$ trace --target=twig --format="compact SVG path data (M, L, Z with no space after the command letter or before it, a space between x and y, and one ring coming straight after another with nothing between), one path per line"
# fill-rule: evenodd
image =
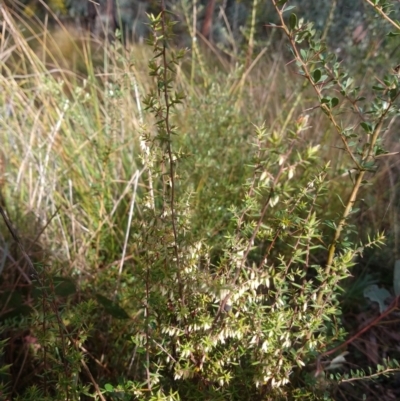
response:
M399 301L400 297L396 297L385 311L374 319L367 325L360 330L350 338L341 344L332 349L327 351L323 353L319 356L319 361L323 356L328 356L338 351L342 348L352 343L353 342L372 327L377 325L383 318L387 316L391 313L398 308Z

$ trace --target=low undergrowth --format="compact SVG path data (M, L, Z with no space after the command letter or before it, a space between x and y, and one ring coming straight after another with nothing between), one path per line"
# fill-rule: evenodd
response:
M381 224L373 224L371 232L361 232L356 222L374 217L359 206L361 199L386 199L367 186L382 170L393 172L383 143L396 144L391 134L398 112L399 81L394 72L361 89L326 48L312 25L290 13L289 2L270 0L280 21L278 26L292 52L293 63L263 51L249 64L249 52L233 66L226 62L209 65L193 40L191 52L170 46L174 24L166 11L151 17L152 34L149 48L124 47L118 42L98 44L61 30L63 40L72 42L64 48L65 61L54 49L54 36L33 30L34 46L29 40L29 28L2 7L4 34L1 38L1 108L0 131L2 143L0 253L0 324L2 359L0 394L4 399L199 400L269 400L288 399L321 400L339 396L350 381L363 379L365 372L348 373L343 348L347 334L341 309L348 307L342 285L364 253L384 243ZM376 358L379 368L369 379L397 370L397 361ZM376 10L387 20L391 12L386 6ZM390 312L398 306L394 297Z

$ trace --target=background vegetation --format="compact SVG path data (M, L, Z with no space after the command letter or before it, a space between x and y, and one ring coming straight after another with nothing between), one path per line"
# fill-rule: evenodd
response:
M132 3L141 10L154 11L147 17L121 2L110 15L110 2L100 2L97 11L72 2L9 2L1 7L0 76L0 212L0 331L1 341L0 398L20 400L56 399L151 400L325 400L391 399L398 396L398 342L397 303L400 292L398 258L398 76L395 68L399 29L394 1L325 2L318 9L308 1L216 2L211 15L212 29L205 31L209 2Z

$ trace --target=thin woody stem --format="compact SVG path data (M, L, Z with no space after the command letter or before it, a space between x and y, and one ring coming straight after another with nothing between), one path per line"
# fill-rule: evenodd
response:
M373 157L374 149L378 138L382 131L383 122L393 103L393 98L380 117L371 137L367 150L362 157L360 162L357 160L348 143L347 138L343 135L343 131L337 122L329 107L325 104L321 103L321 108L335 127L344 145L345 150L349 155L354 163L358 173L344 211L334 233L331 243L328 249L328 255L324 273L326 277L330 274L335 254L336 247L347 220L356 201L367 170L364 166L366 162L370 161ZM307 63L303 61L296 44L292 31L289 30L285 23L282 10L277 5L276 0L271 0L279 16L281 23L280 29L283 29L289 40L297 62L301 65L305 78L309 81L317 94L320 103L322 99L321 89L319 85L313 80ZM319 291L317 299L317 304L322 304L323 300L323 291Z

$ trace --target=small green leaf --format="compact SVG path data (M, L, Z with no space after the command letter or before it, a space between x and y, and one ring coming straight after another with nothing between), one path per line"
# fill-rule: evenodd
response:
M354 79L352 78L348 78L345 84L345 87L346 89L353 83Z
M289 18L289 25L292 30L296 28L297 22L297 18L296 14L292 13Z
M335 97L334 96L331 100L331 106L332 108L336 107L339 103L339 99Z
M396 88L389 90L389 94L390 98L392 101L396 99L398 93Z
M365 121L360 123L361 127L368 133L371 133L372 131L372 126L369 122L365 122Z
M392 31L388 33L387 36L390 37L395 37L399 35L400 35L400 32L392 32Z
M285 12L289 12L288 11L293 9L297 7L293 5L286 7L281 11ZM287 1L288 0L285 0L285 4Z
M320 70L318 69L316 69L313 73L313 78L315 83L319 82L319 81L321 78L322 74Z

